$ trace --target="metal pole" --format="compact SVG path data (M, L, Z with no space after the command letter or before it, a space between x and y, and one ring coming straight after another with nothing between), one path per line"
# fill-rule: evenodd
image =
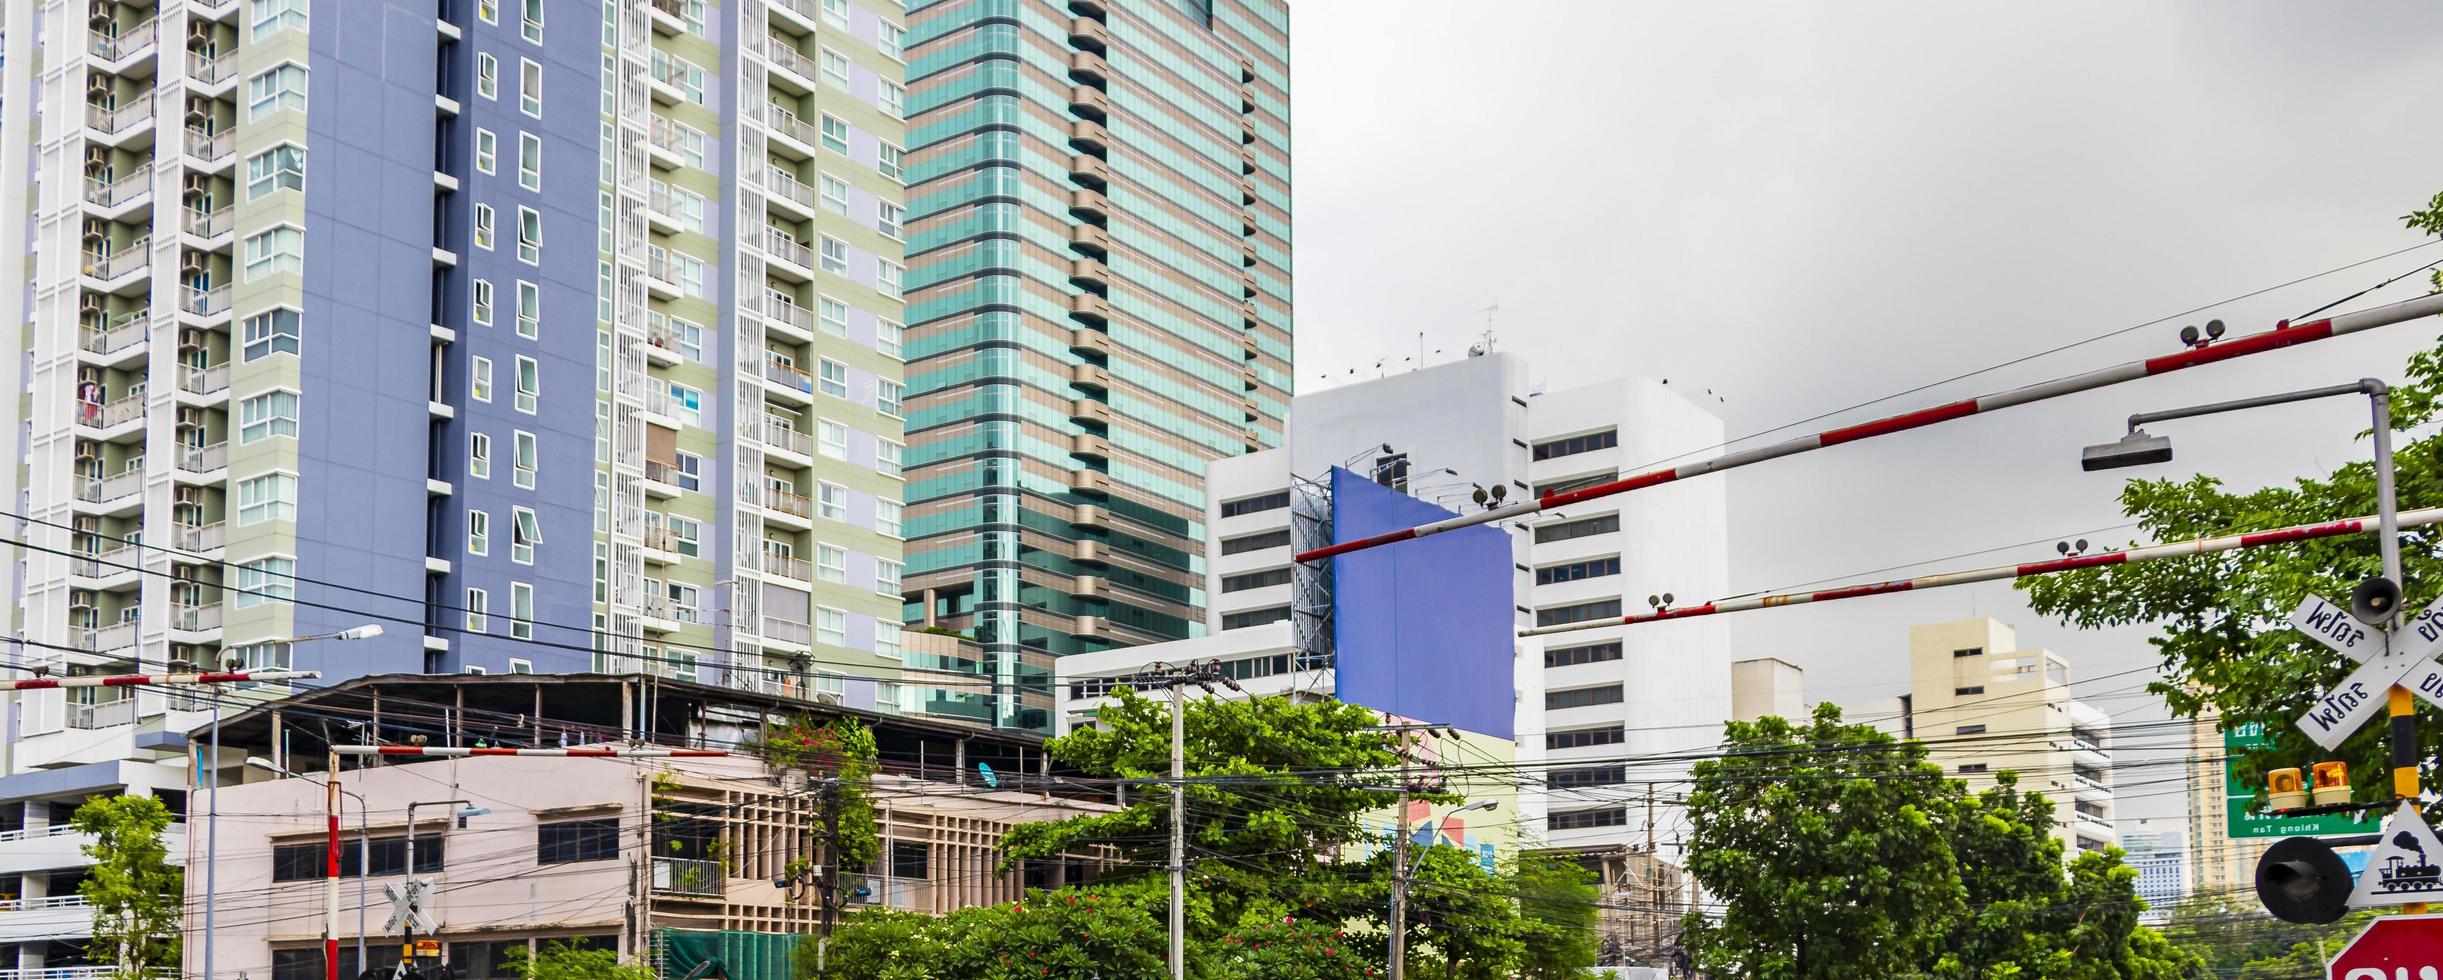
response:
M367 889L367 878L370 862L369 837L369 802L359 794L360 814L359 929L356 939L357 963L360 973L368 966L366 946L368 894Z
M213 709L208 760L209 773L207 834L204 963L205 980L217 980L215 969L215 898L217 891L217 792L219 783L220 731L221 709L217 704Z
M407 824L404 846L403 888L412 889L415 879L415 840L416 834L415 811L418 804L411 802L407 809ZM413 964L414 928L412 916L402 916L403 939L401 949L401 965L397 975L405 977Z
M1389 968L1390 980L1403 980L1407 925L1407 899L1409 891L1409 875L1407 864L1410 836L1408 820L1409 802L1409 771L1406 753L1407 736L1402 734L1402 762L1396 809L1395 825L1397 834L1394 844L1394 887L1391 910L1392 923Z
M325 907L324 928L325 980L339 979L337 924L338 902L337 893L341 867L341 847L339 835L341 802L339 785L335 781L325 783L327 821Z
M2373 450L2379 525L2379 551L2384 575L2396 585L2404 586L2399 547L2399 531L2388 388L2380 381L2369 379L2360 383L2367 387L2371 406ZM2387 692L2394 794L2407 800L2420 797L2419 758L2414 695L2409 689L2394 684ZM2417 902L2402 906L2406 914L2422 914L2428 911L2427 903ZM2397 610L2382 626L2388 633L2398 622Z
M1184 937L1184 679L1175 676L1169 685L1172 728L1170 755L1171 806L1170 811L1168 953L1170 976L1175 980L1185 980Z

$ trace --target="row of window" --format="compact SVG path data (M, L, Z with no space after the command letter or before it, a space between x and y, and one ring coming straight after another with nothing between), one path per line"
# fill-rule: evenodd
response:
M1623 686L1619 684L1602 686L1546 691L1546 709L1552 710L1621 703L1624 697Z
M1627 809L1620 807L1598 809L1555 811L1548 815L1548 828L1553 831L1627 826Z
M1616 725L1594 728L1548 731L1545 738L1547 749L1569 749L1620 744L1625 743L1625 728Z
M1554 770L1550 774L1546 784L1551 788L1560 788L1614 785L1626 782L1626 767L1622 765L1603 766Z
M512 483L520 489L535 489L538 482L539 470L539 453L537 440L534 434L523 430L515 430L513 434ZM472 479L490 479L492 467L492 438L489 433L473 432L469 436L468 474Z
M1547 668L1563 667L1593 663L1622 660L1622 642L1615 640L1593 645L1548 649L1544 653L1544 663Z
M1289 568L1284 567L1222 577L1220 590L1227 593L1289 584L1293 575Z
M518 640L533 640L535 620L533 586L529 583L512 581L509 615L509 637ZM464 631L474 635L489 635L489 621L491 617L488 589L470 587L465 590L465 604L462 610Z
M539 336L540 312L540 289L538 284L520 279L515 281L513 314L515 331L521 337L532 340ZM477 326L491 326L495 321L496 290L490 279L474 278L470 284L471 320ZM489 206L477 205L478 219L488 219ZM488 226L479 220L479 232Z
M1534 529L1534 541L1539 544L1550 543L1618 532L1620 528L1619 515L1615 513L1575 519L1559 523L1539 526Z
M1260 626L1289 619L1292 611L1286 605L1255 610L1227 613L1222 618L1222 630L1232 630Z
M1618 618L1622 616L1622 602L1617 596L1598 600L1536 610L1537 626L1544 627Z
M1618 447L1618 436L1616 428L1535 444L1532 449L1532 458L1538 461Z
M1288 528L1274 531L1228 539L1221 542L1221 555L1232 555L1255 551L1290 546L1291 536Z
M518 564L532 565L534 558L535 548L540 542L539 520L534 510L523 506L514 506L511 526L511 560ZM488 556L491 513L481 508L471 508L467 514L467 553L473 556Z
M1289 491L1283 490L1261 496L1225 502L1221 505L1220 516L1224 518L1235 517L1288 507L1290 502Z
M1605 557L1540 568L1536 570L1536 584L1540 586L1603 577L1620 575L1622 562L1618 556Z

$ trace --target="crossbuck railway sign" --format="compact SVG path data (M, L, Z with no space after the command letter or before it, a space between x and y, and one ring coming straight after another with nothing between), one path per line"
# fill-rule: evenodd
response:
M2287 622L2323 644L2359 662L2360 666L2340 682L2332 686L2296 724L2327 751L2333 751L2386 703L2386 691L2396 684L2432 702L2443 706L2443 665L2433 657L2443 646L2443 598L2410 618L2390 635L2361 623L2350 615L2348 608L2311 595L2291 615Z
M383 885L384 894L392 901L392 912L384 927L384 932L400 932L402 924L412 924L415 931L427 934L437 932L437 924L423 907L433 894L434 882L432 878L410 878L403 886L393 883Z

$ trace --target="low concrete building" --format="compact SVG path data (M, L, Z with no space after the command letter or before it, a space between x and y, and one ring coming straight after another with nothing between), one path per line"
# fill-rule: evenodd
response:
M1809 717L1803 696L1803 669L1772 657L1738 661L1731 664L1732 719L1752 722L1764 717L1775 716L1802 723Z

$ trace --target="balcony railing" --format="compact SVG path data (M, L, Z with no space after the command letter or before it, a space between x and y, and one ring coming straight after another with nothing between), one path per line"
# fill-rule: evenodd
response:
M814 313L793 302L773 299L767 302L766 314L771 318L810 334L816 330Z
M106 429L143 416L145 399L142 395L132 395L104 404L89 402L78 402L78 423L86 426Z
M768 357L765 363L765 374L768 379L810 394L815 390L815 383L811 374L776 357Z
M230 128L212 134L189 127L185 135L187 152L191 155L207 161L217 161L230 155L233 151L235 130Z
M810 147L819 145L820 138L817 130L783 107L769 104L765 117L767 125L782 134Z
M90 578L100 578L124 572L136 571L141 559L140 549L132 546L123 546L109 551L94 552L72 561L72 574Z
M225 285L205 290L188 289L182 302L182 309L186 312L198 315L215 315L225 313L230 309L230 287Z
M814 0L772 0L773 5L788 9L812 22L820 17Z
M209 551L221 547L225 540L225 524L218 522L206 525L174 524L174 539L179 550L191 552Z
M188 368L181 372L179 382L181 390L192 394L207 395L217 393L228 388L230 380L230 365L226 362L201 368Z
M152 19L147 19L114 37L97 31L89 31L91 53L107 61L116 61L134 54L155 41L157 22Z
M80 330L79 347L87 352L104 355L112 355L142 343L146 337L147 326L140 317L130 317L128 322L114 328L103 330L84 328Z
M0 831L0 843L4 843L58 836L66 836L76 833L73 825L63 822L37 827ZM0 970L0 980L12 980L12 975L48 972L32 970ZM99 970L107 975L109 967L69 967L65 968L51 968L55 970Z
M811 561L767 551L760 556L761 570L766 574L810 583L813 579Z
M679 539L668 527L649 526L644 529L643 545L646 549L674 554L678 553Z
M806 496L772 487L765 487L763 505L768 509L790 514L803 518L811 518L812 511L810 499Z
M84 481L77 486L77 499L84 502L101 503L113 501L139 493L143 484L143 472L131 471L102 479Z
M89 907L89 901L81 894L33 898L0 898L0 912Z
M233 207L224 206L219 209L209 213L188 209L184 212L183 227L186 232L204 238L211 238L230 232L233 227Z
M668 121L657 114L651 122L648 133L648 141L653 145L684 156L690 152L682 139L676 124Z
M811 645L811 627L806 623L766 616L762 620L762 634L765 638L804 645Z
M132 696L115 700L95 703L71 703L67 705L66 726L73 729L92 730L103 729L134 723L137 715L137 701ZM83 896L74 896L81 900Z
M229 78L233 73L234 56L206 57L199 52L190 51L188 55L188 76L205 84L216 84Z
M677 270L677 264L666 255L652 255L648 257L647 270L649 276L675 286L682 282Z
M769 192L773 195L787 198L809 208L816 207L816 195L813 189L802 183L793 173L778 167L771 167L767 183Z
M149 263L151 246L149 235L135 239L106 255L88 251L84 255L84 273L107 282L145 268Z
M152 118L154 113L154 105L149 98L133 100L127 105L111 108L88 104L87 123L89 127L105 134L116 134Z
M133 645L137 638L138 624L132 620L101 628L77 630L76 645L90 652L105 652Z
M813 250L780 230L767 228L763 237L763 248L776 258L810 270L815 268Z
M644 461L644 474L647 481L677 486L677 472L673 464L659 460L649 458Z
M205 631L219 628L222 624L222 606L215 605L172 605L170 628L189 631Z
M811 442L807 435L790 428L775 424L767 420L762 426L759 436L763 443L802 455L812 456Z
M799 76L811 82L818 77L817 68L813 60L794 49L793 42L779 36L772 36L767 47L767 54L775 67Z
M87 202L102 207L112 207L131 200L151 189L152 168L149 163L137 167L125 176L109 181L102 181L87 177L85 193Z
M718 861L662 857L653 858L652 883L654 890L689 895L717 896L723 893L724 873Z
M226 441L202 447L189 446L181 447L179 458L179 468L192 473L208 473L225 468L228 460L228 447Z

